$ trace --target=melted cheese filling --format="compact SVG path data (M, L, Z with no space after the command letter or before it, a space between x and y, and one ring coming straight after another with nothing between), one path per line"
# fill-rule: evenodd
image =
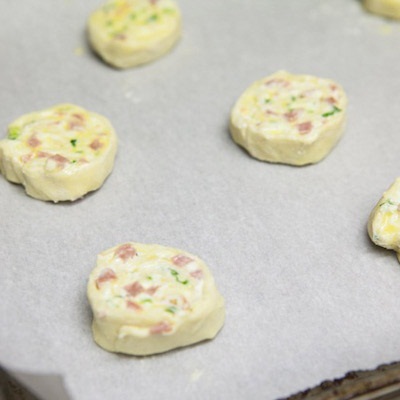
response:
M141 334L155 333L169 333L174 331L181 319L185 318L202 298L204 281L201 267L196 260L185 255L175 253L167 248L153 252L137 244L133 247L129 243L101 254L104 259L103 268L99 270L96 280L96 286L100 296L98 306L103 310L104 315L115 314L116 310L127 311L139 317L135 323L135 328L146 330ZM158 332L157 328L163 331Z
M111 128L105 125L103 120L83 109L72 105L60 105L47 110L23 116L8 127L8 139L12 144L15 153L21 163L41 166L49 172L53 170L67 169L72 171L82 164L89 163L104 153L110 144Z
M400 250L400 180L396 192L391 192L388 196L384 195L383 201L379 204L379 208L374 225L374 238L379 242L384 242L386 245Z
M145 40L157 36L161 36L168 32L175 26L180 14L176 4L171 0L113 0L106 4L99 10L93 14L93 21L97 26L102 27L110 38L118 40Z
M272 136L282 136L296 138L303 136L310 136L318 132L325 125L333 119L337 118L343 112L345 105L345 99L343 91L332 81L305 75L295 76L282 71L252 85L240 98L236 108L240 112L241 128L248 126L253 129Z

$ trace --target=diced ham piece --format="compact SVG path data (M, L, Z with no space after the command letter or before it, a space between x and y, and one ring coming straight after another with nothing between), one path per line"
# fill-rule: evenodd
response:
M131 296L134 297L143 292L144 292L144 288L139 282L135 282L128 285L124 286L124 290Z
M267 86L275 86L273 85L284 87L288 87L290 84L287 80L283 79L276 78L266 81L265 84Z
M51 154L46 152L39 151L37 154L37 157L40 158L46 158L51 156Z
M181 308L185 310L191 307L186 297L182 295L179 295L178 298L169 299L170 304L176 307Z
M114 254L115 257L118 257L124 261L124 262L131 258L135 257L136 255L137 254L135 249L131 244L127 243L122 245L117 248Z
M33 156L33 154L31 153L27 154L26 154L22 156L21 157L21 161L24 163L28 162Z
M73 116L73 117L83 122L84 120L83 116L81 114L75 113L71 115Z
M126 40L127 36L125 34L119 33L120 34L116 34L114 37L115 39L120 40Z
M312 122L310 121L306 121L308 122L304 122L297 125L297 128L300 134L305 135L303 134L307 134L312 130L313 126Z
M49 159L55 161L60 168L64 168L65 164L69 163L69 160L66 158L58 154L56 154L51 156L50 155Z
M158 1L159 0L149 0L152 5L155 5Z
M337 102L337 101L334 97L330 96L332 97L325 98L325 101L332 105L336 104Z
M103 145L97 137L90 145L90 146L93 150L97 150L103 147Z
M61 121L55 121L48 124L50 126L56 126L60 125Z
M142 307L138 304L135 302L128 300L127 299L126 305L128 309L131 309L135 311L139 311L142 310Z
M179 267L183 267L187 265L189 263L195 260L187 256L182 254L179 254L175 256L172 259L173 264Z
M186 298L185 296L181 296L182 302L182 307L185 311L186 310L190 308L190 304Z
M199 280L201 280L203 277L203 271L201 270L196 270L192 272L189 274L196 279Z
M159 289L159 286L153 286L151 287L146 289L145 292L151 296L155 294L154 293Z
M69 123L68 128L71 130L76 130L78 128L82 128L83 125L79 122L73 121Z
M271 110L266 110L265 113L267 115L271 115L276 116L279 114Z
M189 302L188 302L186 297L184 296L180 296L181 300L181 307L185 310L187 310L190 306Z
M111 280L117 279L115 272L111 269L108 268L102 271L102 272L96 280L95 283L97 289L101 289L100 288L102 284Z
M33 148L38 147L41 143L41 141L34 135L32 135L28 140L27 142L29 146Z
M69 122L69 129L73 130L78 128L82 128L84 125L84 119L82 115L77 113L73 114L72 113L71 119Z
M153 334L160 334L170 332L172 329L171 325L169 323L165 322L160 322L159 324L155 325L151 328L150 329L150 333Z
M299 114L297 110L292 110L284 114L284 116L288 122L293 122L297 120Z

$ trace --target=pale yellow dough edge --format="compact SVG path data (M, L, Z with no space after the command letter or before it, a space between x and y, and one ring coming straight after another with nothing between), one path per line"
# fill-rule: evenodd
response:
M345 106L341 115L336 121L329 122L324 128L320 130L319 136L315 139L303 138L299 140L278 137L274 138L268 137L260 132L248 126L244 129L240 127L240 117L238 117L238 110L242 97L258 82L255 82L245 90L238 99L231 112L229 127L233 140L239 145L247 150L256 159L273 163L280 163L298 166L317 163L327 156L340 139L345 129L346 121L346 112L347 98L345 98ZM343 93L343 89L337 85ZM260 82L268 78L261 79ZM277 73L282 75L282 72ZM275 74L269 77L277 75Z
M387 17L396 19L400 19L400 0L363 0L364 7L369 11L373 13Z
M380 231L382 224L380 213L380 205L385 201L386 197L392 194L396 189L400 188L400 178L397 178L393 184L386 190L372 211L369 217L367 227L369 236L372 242L379 246L387 249L396 251L398 258L400 262L400 243L394 243L386 237L378 239L376 238L376 234ZM379 237L382 235L378 235Z
M119 330L124 326L122 321L115 321L114 324L108 323L102 323L97 320L93 320L92 329L94 340L99 346L108 351L133 355L142 356L156 354L166 352L173 349L190 345L209 339L213 339L221 328L225 317L225 313L222 298L216 300L215 308L211 311L204 308L201 313L199 312L196 318L188 319L185 324L181 325L177 332L171 335L155 335L144 338L137 337L133 335L127 335L122 338L118 338ZM129 331L129 326L124 328Z
M205 285L202 304L197 305L193 313L188 315L173 334L161 335L150 335L146 337L136 336L134 327L127 323L126 314L118 312L104 319L96 318L97 303L95 298L99 295L95 285L95 275L102 263L102 255L98 256L97 266L90 275L87 291L87 295L94 315L92 329L94 340L98 345L107 351L139 356L143 356L161 353L174 349L194 344L206 340L214 338L223 326L225 318L225 307L224 300L216 286L212 275L205 263L195 256L182 250L169 248L183 254L197 259L203 270L207 284ZM122 329L125 333L124 337L119 336ZM146 246L158 247L161 245L150 244Z
M92 17L89 18L88 25L88 35L90 44L98 55L109 64L117 68L124 69L130 68L149 63L161 57L171 51L180 38L182 30L181 16L179 12L177 21L172 30L166 35L146 41L129 41L125 43L121 43L110 40L103 28L94 23Z
M66 171L62 170L57 172L48 172L41 170L34 170L24 166L18 159L11 148L6 141L0 141L0 172L11 182L23 185L27 194L32 197L40 200L57 202L62 201L74 201L82 197L89 192L96 190L101 187L105 180L112 171L117 148L117 136L109 121L101 115L90 112L89 115L96 115L111 131L110 144L106 152L95 160L77 170L72 175ZM58 105L53 108L62 106Z
M243 130L236 126L232 117L230 123L230 128L231 134L235 142L244 148L255 158L264 161L300 166L317 163L326 157L342 136L345 128L346 121L343 116L339 122L332 124L321 130L319 138L313 141L297 141L283 138L271 139L250 128Z

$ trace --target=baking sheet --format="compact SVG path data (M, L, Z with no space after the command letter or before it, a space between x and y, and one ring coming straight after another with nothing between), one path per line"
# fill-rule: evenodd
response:
M400 266L394 253L372 246L365 232L368 215L383 192L399 174L400 23L367 14L357 0L229 0L180 1L184 19L184 36L173 52L153 64L121 72L105 66L87 47L84 28L87 15L100 5L97 0L24 0L0 3L0 123L3 128L21 114L69 101L109 117L119 135L120 145L114 171L100 190L73 204L50 204L27 197L22 188L0 179L0 223L1 292L0 365L18 376L44 399L55 398L40 378L27 379L28 374L59 376L73 400L122 398L171 399L276 399L355 369L374 367L400 358ZM140 358L111 354L94 345L90 332L91 314L85 295L87 278L100 251L129 240L167 245L184 249L202 257L209 265L226 300L227 316L224 328L214 341L156 356ZM231 141L227 128L229 112L235 100L250 83L279 69L331 78L344 85L350 100L346 134L330 156L317 165L298 168L255 161Z

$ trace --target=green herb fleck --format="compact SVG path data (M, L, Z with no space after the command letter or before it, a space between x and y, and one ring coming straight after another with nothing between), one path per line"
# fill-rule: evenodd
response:
M151 303L154 301L152 299L148 298L146 299L144 299L139 302L143 304L144 303Z
M112 20L108 20L107 22L106 20L106 25L107 27L111 27L113 25L113 21Z
M147 276L148 281L149 280L153 280L152 276Z
M297 100L297 97L295 96L291 96L291 101L293 102Z
M171 273L174 277L178 276L179 273L175 270L171 269L170 271Z
M264 99L264 103L267 104L271 102L271 99Z
M176 270L170 269L171 274L175 277L176 281L184 285L188 284L190 282L187 280L182 280L179 278L179 274Z
M379 205L379 207L380 207L387 204L394 206L396 204L390 200L388 200L384 202Z
M333 106L333 110L329 112L327 112L323 114L322 113L322 117L328 117L334 115L334 114L342 111L341 109L335 106Z
M10 127L8 130L8 139L12 140L16 140L20 134L20 130L21 131L19 127Z
M77 162L77 160L72 160L71 163L73 163L73 164Z
M166 8L161 11L165 14L171 14L175 13L175 10L171 8Z
M158 15L156 14L154 14L150 16L147 20L149 22L153 22L157 20L158 19Z
M167 308L166 307L165 311L171 313L171 314L175 314L176 313L178 309L176 307L172 306L171 306Z
M134 13L130 14L129 18L132 20L136 19L137 17L138 16Z
M73 147L76 147L77 139L71 139L70 142Z

